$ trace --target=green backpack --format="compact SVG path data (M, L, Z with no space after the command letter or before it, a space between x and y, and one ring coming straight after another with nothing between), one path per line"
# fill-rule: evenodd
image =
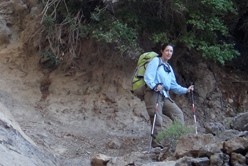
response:
M146 88L145 85L146 84L144 80L144 76L145 72L146 69L148 64L153 58L158 56L158 54L154 52L145 52L147 53L143 53L139 58L138 63L133 75L132 80L132 90L133 94L134 94L142 100L144 99L144 93ZM160 60L158 68L160 66L161 62Z

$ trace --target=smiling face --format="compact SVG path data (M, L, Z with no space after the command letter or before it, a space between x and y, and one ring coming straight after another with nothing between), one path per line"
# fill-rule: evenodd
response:
M164 50L161 50L162 56L161 57L164 62L166 62L172 57L173 51L173 47L171 45L167 45L169 46L166 46Z

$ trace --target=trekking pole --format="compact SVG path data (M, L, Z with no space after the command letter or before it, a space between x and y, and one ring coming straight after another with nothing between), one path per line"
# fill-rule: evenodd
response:
M150 147L149 151L151 151L153 138L154 131L155 127L155 123L157 118L157 112L158 106L159 96L160 92L158 92L157 100L155 110L153 123L151 135Z
M193 90L190 90L190 91L192 95L192 104L193 112L194 120L195 124L196 134L198 134L197 127L197 123L195 111L194 103ZM193 85L193 83L190 84Z

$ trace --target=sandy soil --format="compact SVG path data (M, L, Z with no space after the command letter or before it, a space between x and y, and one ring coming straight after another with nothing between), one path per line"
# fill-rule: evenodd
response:
M30 57L25 56L22 51L22 45L19 43L12 43L6 48L1 49L0 54L0 70L1 74L0 81L1 86L0 89L1 102L9 109L25 133L39 146L51 152L57 157L67 159L65 163L72 163L76 164L82 162L89 163L92 156L99 153L111 156L121 156L133 151L144 151L149 149L150 131L149 121L145 111L142 112L145 106L136 100L129 101L127 95L120 95L117 93L106 93L105 89L96 94L94 89L101 85L93 84L92 89L87 85L81 83L87 79L82 71L73 76L65 76L65 73L59 70L47 76L46 72L38 64L38 55ZM111 147L111 141L117 143L115 147Z

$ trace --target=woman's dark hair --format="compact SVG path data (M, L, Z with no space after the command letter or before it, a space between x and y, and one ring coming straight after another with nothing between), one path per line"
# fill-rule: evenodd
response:
M171 46L173 49L173 46L171 44L167 43L162 45L159 53L159 57L163 56L162 55L161 50L163 51L167 46Z

